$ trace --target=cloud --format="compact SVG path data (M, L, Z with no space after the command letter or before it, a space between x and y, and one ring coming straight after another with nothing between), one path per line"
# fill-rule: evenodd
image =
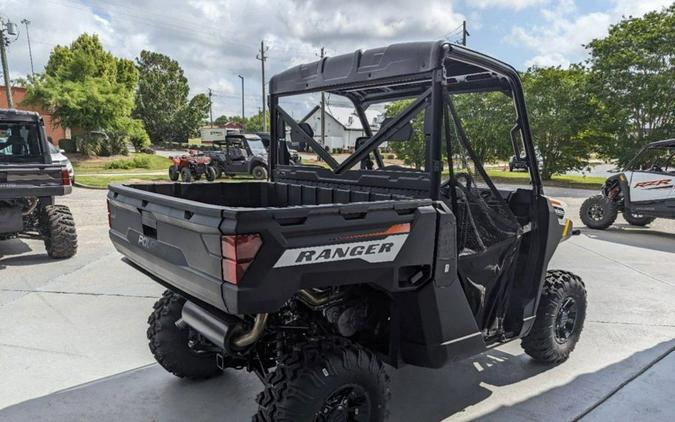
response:
M594 12L579 14L576 6L573 0L566 0L558 3L554 8L546 8L541 10L542 22L528 27L518 26L513 27L506 41L512 44L522 44L534 51L535 55L525 61L525 66L568 66L572 63L582 61L586 53L584 45L596 38L604 37L608 32L609 26L619 21L622 17L631 15L637 17L644 15L647 11L658 10L670 4L671 0L649 0L638 2L631 0L612 0L612 8L604 12Z
M211 87L214 92L214 114L237 114L240 109L240 83L237 74L244 75L246 82L246 110L254 113L261 105L260 63L256 58L261 38L268 44L267 78L291 65L316 60L320 47L325 46L330 55L401 41L441 38L443 34L460 24L464 16L454 11L451 2L436 0L417 0L412 8L410 0L395 0L379 6L356 0L332 1L304 0L145 0L141 2L96 0L5 0L0 3L0 14L16 22L26 17L31 21L30 32L36 71L41 72L55 44L67 45L83 32L98 33L104 46L118 56L135 59L143 48L169 55L181 64L190 83L192 94L204 93ZM30 72L25 30L22 26L22 34L8 47L12 78L22 77Z
M495 8L510 9L519 10L527 8L532 6L539 5L543 4L548 2L548 0L475 0L470 2L470 7L477 7L482 9Z

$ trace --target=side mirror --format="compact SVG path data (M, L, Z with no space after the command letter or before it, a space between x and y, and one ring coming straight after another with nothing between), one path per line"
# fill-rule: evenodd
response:
M60 152L58 153L62 153L62 154L66 152L64 151L66 150L62 149L57 150Z

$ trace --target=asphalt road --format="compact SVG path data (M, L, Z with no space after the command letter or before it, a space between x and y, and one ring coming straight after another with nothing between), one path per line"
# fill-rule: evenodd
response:
M254 375L230 372L218 379L196 383L176 379L154 364L145 339L146 319L162 288L121 261L108 240L104 191L78 189L61 201L73 208L81 246L76 257L60 262L47 258L40 240L0 240L0 421L155 421L246 421L255 410L253 400L262 387ZM431 370L409 367L397 371L391 370L393 395L390 420L531 420L566 421L582 417L588 420L675 420L675 405L672 399L675 376L675 220L657 220L648 230L630 227L619 217L615 226L607 231L582 230L582 234L561 245L551 267L571 270L583 276L588 290L589 310L581 340L569 361L557 366L536 365L521 350L517 341L440 370ZM575 220L581 201L592 192L549 188L546 193L566 201Z

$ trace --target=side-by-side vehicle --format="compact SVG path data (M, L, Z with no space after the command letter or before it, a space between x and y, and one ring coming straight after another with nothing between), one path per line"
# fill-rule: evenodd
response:
M289 69L270 79L270 111L269 182L113 185L109 189L110 238L129 263L168 288L151 313L147 332L152 353L164 368L179 377L195 379L214 377L227 368L253 370L264 384L254 421L384 421L390 393L384 362L394 368L409 364L434 369L520 338L526 353L541 362L558 363L567 359L580 337L586 310L586 292L582 279L568 271L547 269L558 244L573 233L563 203L544 196L519 76L511 66L477 52L441 41L405 43L326 58ZM486 174L463 127L461 113L453 99L458 95L479 95L499 91L510 98L514 106L513 121L508 122L515 155L526 158L532 186L500 191ZM295 97L323 92L351 103L367 135L353 154L338 161L290 116ZM425 156L420 166L386 165L378 148L385 142L417 142ZM303 138L325 165L291 165L285 138L289 132ZM364 110L406 100L376 133L371 129ZM466 168L457 163L468 160L474 163Z

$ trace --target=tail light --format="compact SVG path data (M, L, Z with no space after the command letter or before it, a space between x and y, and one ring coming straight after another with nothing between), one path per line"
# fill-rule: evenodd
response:
M72 184L72 180L71 180L69 171L65 168L63 169L62 170L62 183L64 186L68 186Z
M262 244L262 240L260 234L238 234L236 235L224 235L221 240L222 254L222 266L223 280L233 284L239 284L245 273L257 254Z

